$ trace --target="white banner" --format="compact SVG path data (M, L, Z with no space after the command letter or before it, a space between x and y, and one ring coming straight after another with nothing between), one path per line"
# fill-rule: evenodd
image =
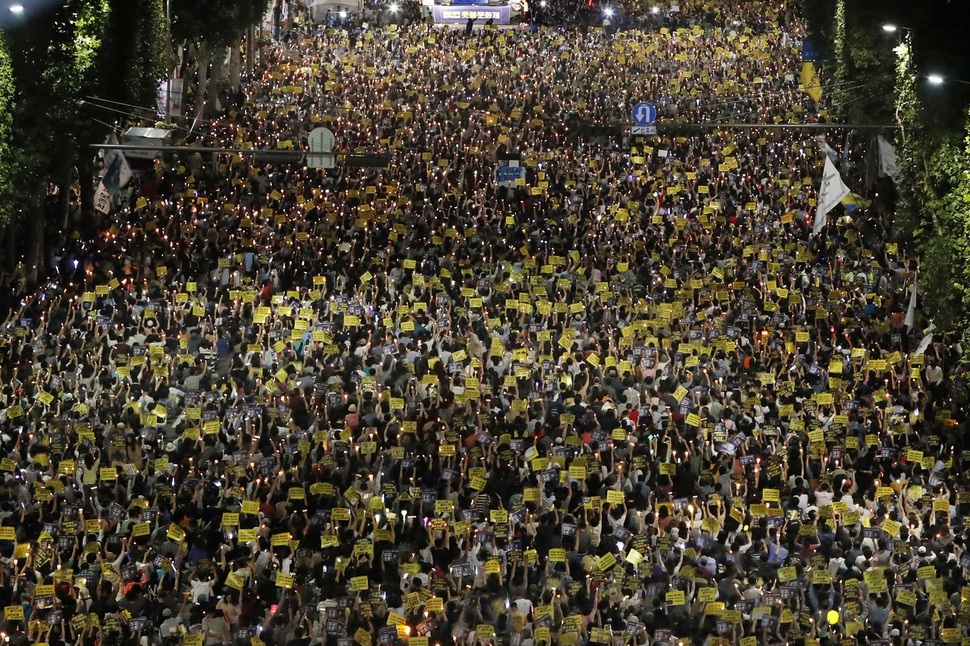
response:
M895 184L898 173L897 158L894 150L891 144L885 139L883 135L878 135L877 141L879 156L879 172L880 176L889 176Z
M912 292L904 321L904 325L909 328L914 327L917 296L917 289L918 273L914 275L914 281L912 287Z
M96 211L100 212L104 214L108 214L112 204L112 198L105 186L100 181L95 195L94 204Z
M813 230L813 235L817 235L827 223L827 213L838 204L851 192L844 183L837 169L830 158L826 155L822 181L818 195L818 202Z

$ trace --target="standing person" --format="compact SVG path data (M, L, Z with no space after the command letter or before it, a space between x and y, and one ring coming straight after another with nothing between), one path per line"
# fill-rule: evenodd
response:
M206 646L217 646L228 643L230 634L229 624L226 616L218 606L211 606L207 611L205 616L202 621L202 625L204 640Z

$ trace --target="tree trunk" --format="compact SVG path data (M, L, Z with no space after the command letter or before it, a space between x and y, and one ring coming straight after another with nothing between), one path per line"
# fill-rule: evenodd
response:
M46 214L44 200L38 200L31 208L27 215L26 232L27 243L24 263L25 268L26 281L29 289L36 286L39 274L44 261L44 241ZM43 195L45 191L41 189L38 194Z
M78 161L80 194L81 209L82 219L86 221L94 216L94 208L95 186L93 182L95 174L95 164L92 156L88 154L82 153Z
M257 49L256 44L256 31L254 26L250 26L247 35L246 41L247 45L246 70L248 75L252 77L255 67L255 57Z
M58 186L57 207L56 211L57 217L58 227L63 233L67 228L70 209L70 196L72 188L72 180L71 169L67 168L62 173Z
M233 93L239 92L241 83L242 61L241 50L243 43L241 42L230 49L229 72L229 82Z
M4 235L5 259L2 266L5 271L12 274L17 264L17 230L18 226L17 221L18 215L12 214L10 219L4 229Z
M198 68L198 90L196 94L196 101L195 112L197 118L203 118L207 100L207 93L209 82L208 74L209 60L208 53L203 46L198 52L198 58L197 62Z

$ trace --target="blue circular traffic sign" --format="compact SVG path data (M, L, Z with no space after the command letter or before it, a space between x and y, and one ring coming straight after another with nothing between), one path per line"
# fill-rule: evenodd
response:
M638 126L645 126L653 123L656 118L656 109L650 102L640 102L633 107L632 116L634 124Z

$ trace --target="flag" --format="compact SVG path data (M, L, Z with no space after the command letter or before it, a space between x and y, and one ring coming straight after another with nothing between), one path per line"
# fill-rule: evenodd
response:
M912 328L914 326L917 295L917 282L918 274L914 274L914 280L909 303L903 324L908 328Z
M917 346L916 350L913 354L914 358L920 355L925 353L927 348L929 348L931 343L933 343L933 326L931 325L926 332L924 332L923 340L919 342L919 346Z
M850 212L860 208L868 208L871 204L871 200L866 199L854 192L851 192L842 199L841 203L845 208L846 210Z
M827 223L827 213L833 208L840 203L843 198L850 194L850 190L844 183L837 169L830 158L826 157L822 181L818 195L818 202L812 235L817 235Z
M119 196L122 188L126 187L132 176L132 171L126 159L121 151L116 149L106 149L103 156L106 168L105 174L102 179L102 184L111 196ZM106 144L112 145L118 145L118 138L112 133L106 140Z
M878 135L877 139L877 143L879 154L879 176L888 176L895 184L898 173L897 158L892 146L882 135Z
M822 88L819 80L815 72L814 63L804 61L801 74L801 89L805 92L816 102L820 101L822 94Z
M838 158L838 154L827 142L825 135L816 135L814 138L823 154L829 157L834 161Z

